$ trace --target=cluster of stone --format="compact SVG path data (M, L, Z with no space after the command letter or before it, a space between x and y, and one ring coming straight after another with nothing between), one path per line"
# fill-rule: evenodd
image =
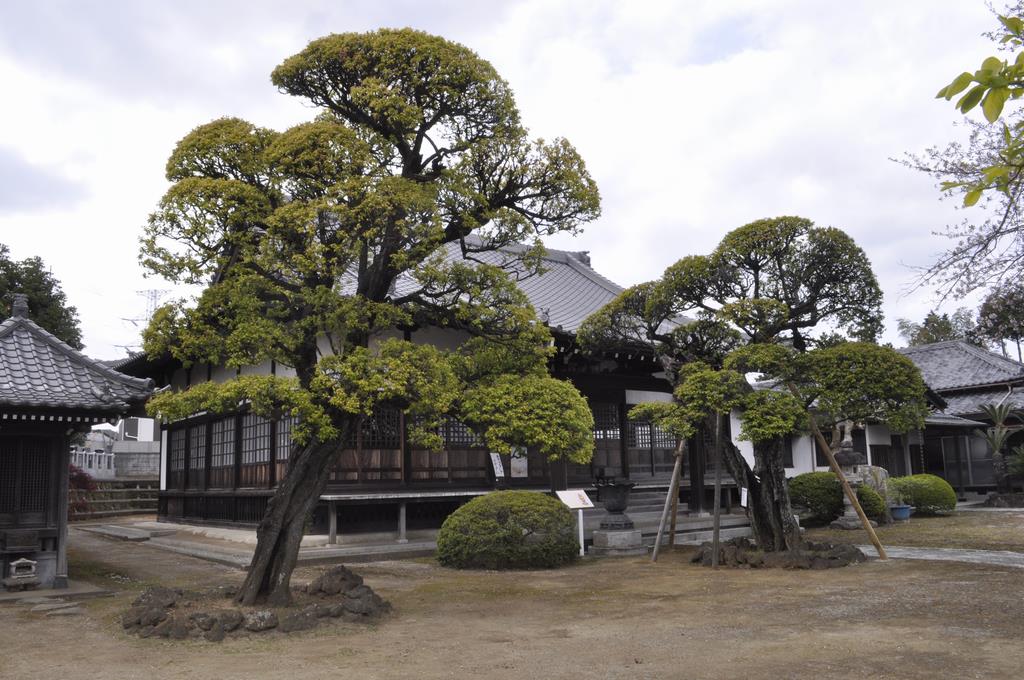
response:
M741 537L722 542L719 547L719 565L728 567L804 569L825 569L843 567L865 561L867 557L856 546L805 541L799 550L767 552L760 549L749 538ZM704 542L690 561L707 566L712 566L712 546L710 542Z
M986 498L984 505L990 507L1013 508L1024 508L1024 493L993 493Z
M362 583L362 578L341 565L325 571L311 583L300 590L321 601L311 603L298 610L280 614L270 609L242 610L231 608L213 608L209 610L193 611L195 605L206 598L202 595L164 587L149 588L136 599L122 617L122 628L143 638L158 637L181 640L201 637L210 642L221 642L228 634L257 633L274 630L285 633L313 629L323 619L332 618L363 623L390 611L390 604ZM235 593L229 589L221 589L218 594L232 598Z

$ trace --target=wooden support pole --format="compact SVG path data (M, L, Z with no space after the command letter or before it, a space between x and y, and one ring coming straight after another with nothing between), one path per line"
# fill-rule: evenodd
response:
M808 420L811 432L828 459L831 470L835 473L839 480L846 496L855 510L877 553L880 560L887 560L887 555L870 522L863 510L852 488L849 484L832 451L831 447L825 439L817 425L812 414L808 412ZM793 383L787 383L788 390L800 401L800 395Z
M678 496L679 481L681 473L682 459L682 451L684 440L680 439L676 446L675 455L675 460L669 492L667 494L652 554L652 562L656 562L659 554L661 542L664 534L667 518L671 508L673 496Z
M719 560L720 531L721 523L721 491L722 481L721 477L722 455L722 414L716 414L716 428L714 448L715 471L714 482L714 494L712 550L711 565L713 569L717 569Z
M886 560L887 555L870 522L863 510L855 493L846 478L836 460L830 446L818 428L812 416L809 415L810 428L818 443L822 448L829 462L830 467L839 479L845 494L861 520L862 524L878 554L879 559Z

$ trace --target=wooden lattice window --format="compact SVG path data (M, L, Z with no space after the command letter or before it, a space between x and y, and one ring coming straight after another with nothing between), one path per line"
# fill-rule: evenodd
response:
M0 514L13 513L16 509L16 493L18 485L18 441L13 438L0 438Z
M594 426L593 435L595 440L617 440L621 439L619 408L617 404L600 403L591 405L594 422Z
M270 462L271 445L270 428L271 424L269 420L255 414L245 414L242 421L241 462L245 465Z
M361 449L397 449L401 447L400 413L397 409L381 408L375 410L372 416L363 418L358 431L353 433L349 439L349 447L355 449L361 444ZM361 434L361 438L357 438L357 434Z
M235 417L229 417L214 422L212 426L211 457L211 467L216 468L234 466L235 438Z
M168 470L171 472L178 472L184 470L185 466L186 446L187 442L186 437L187 433L184 427L170 431L170 436L168 464Z
M650 423L641 421L629 421L628 430L627 447L632 448L648 449L651 448L651 427Z
M23 440L21 479L20 512L42 513L46 512L50 477L50 442L44 439L37 439L33 438Z
M448 416L443 419L440 430L440 433L444 440L446 449L484 448L484 444L481 440L467 425L455 418Z
M206 460L206 424L201 425L196 425L189 428L189 466L191 470L201 470L205 468Z
M289 460L292 441L292 431L295 420L294 416L286 416L279 419L277 423L276 438L275 446L276 450L275 456L277 461L281 462Z
M674 449L677 441L674 435L652 423L650 426L651 430L651 437L653 448L668 449Z

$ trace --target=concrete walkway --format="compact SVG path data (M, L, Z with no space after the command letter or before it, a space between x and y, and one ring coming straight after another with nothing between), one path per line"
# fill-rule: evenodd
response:
M941 561L947 561L1008 567L1024 569L1024 553L1008 551L977 550L969 549L924 548L911 547L885 546L885 551L890 558L899 559L911 559ZM870 545L860 545L858 546L867 556L872 557L876 555L874 547Z

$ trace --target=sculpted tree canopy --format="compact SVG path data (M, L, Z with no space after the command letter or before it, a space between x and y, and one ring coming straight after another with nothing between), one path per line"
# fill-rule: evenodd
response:
M34 322L77 350L83 349L82 337L76 308L68 304L66 295L61 288L59 281L53 276L40 258L34 257L19 261L10 259L8 247L0 243L0 320L10 317L14 293L27 294L30 315Z
M807 424L809 402L790 391L738 389L744 373L756 371L775 377L789 374L798 355L826 352L829 347L846 345L844 338L872 340L881 328L881 293L865 253L841 229L817 227L804 217L762 219L728 233L710 255L690 255L669 266L660 280L634 286L584 322L578 336L587 347L605 349L640 344L654 347L675 390L674 404L637 407L633 412L673 426L672 432L685 436L698 427L708 427L707 416L737 408L746 413L740 435L753 443L753 466L731 445L724 448L726 466L735 479L749 491L749 512L756 540L764 550L788 550L800 546L800 533L790 508L781 447L782 437Z
M145 336L147 353L169 353L182 361L241 366L272 360L295 369L295 377L236 381L155 399L154 412L181 415L205 407L226 407L247 398L256 412L297 412L304 424L258 532L259 544L239 599L248 604L265 596L272 602L286 602L303 527L327 479L329 461L359 422L383 404L402 409L418 424L411 436L437 444L432 428L446 412L479 422L488 442L497 445L546 444L532 437L541 428L552 442L561 432L569 446L544 452L586 460L590 443L579 439L580 422L562 423L557 416L511 409L504 429L490 419L495 399L548 398L575 413L586 406L578 392L544 376L550 336L507 273L515 263L520 274L538 271L542 236L576 231L599 214L599 194L580 157L567 141L531 139L522 124L509 87L489 64L466 47L417 31L406 29L332 35L317 40L273 70L272 81L282 92L303 98L321 110L314 120L280 132L230 117L202 125L182 139L166 164L172 184L146 226L140 260L150 272L180 282L209 283L195 305L177 303L158 312ZM411 344L408 332L427 324L460 331L470 342L451 352ZM501 250L500 264L484 264L476 255L518 242L531 246L517 256ZM397 330L407 338L378 342L381 332ZM501 380L508 374L531 377L516 387ZM467 390L492 385L495 394ZM526 428L514 419L535 418Z

